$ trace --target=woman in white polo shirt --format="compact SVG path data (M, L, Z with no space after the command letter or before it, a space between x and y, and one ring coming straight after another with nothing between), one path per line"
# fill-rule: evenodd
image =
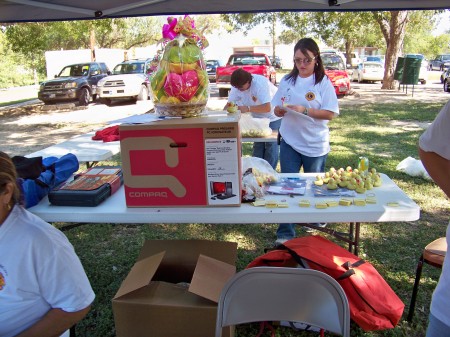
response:
M59 336L84 317L88 312L95 296L88 279L73 247L63 233L48 223L26 210L20 203L20 192L17 182L17 175L14 165L8 155L0 151L0 336L4 337L23 336Z
M298 173L303 166L304 173L319 172L324 172L327 156L330 150L328 122L339 114L338 102L333 85L326 75L320 54L319 48L315 41L309 38L303 38L297 42L294 48L294 69L281 80L277 91L272 100L272 105L276 116L282 117L282 121L279 131L281 137L280 150L280 165L282 173ZM276 245L295 237L295 224L280 224L277 233Z

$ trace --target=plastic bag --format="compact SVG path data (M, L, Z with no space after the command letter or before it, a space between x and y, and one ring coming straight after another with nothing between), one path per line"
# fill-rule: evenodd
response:
M241 114L239 122L242 137L269 137L272 133L272 129L269 127L270 121L268 118L254 118L249 114Z
M243 195L254 196L258 198L264 197L265 193L265 186L270 184L279 180L279 173L275 171L269 163L265 160L260 158L254 157L242 157L242 171L244 172L242 180L243 191Z
M428 173L424 167L422 162L419 160L415 159L411 157L407 157L397 165L396 170L407 174L414 177L421 177L428 180L432 180Z

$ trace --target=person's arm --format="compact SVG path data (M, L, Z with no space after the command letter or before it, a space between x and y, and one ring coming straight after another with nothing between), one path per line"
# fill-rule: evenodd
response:
M75 324L85 317L90 309L90 305L84 309L74 312L67 312L60 309L56 308L49 310L45 316L25 331L24 331L15 337L58 337Z
M331 120L333 119L335 115L332 111L320 109L310 108L300 105L287 105L288 108L296 111L303 114L307 111L307 116L311 117L316 119Z
M252 113L267 113L271 111L271 103L269 102L266 103L258 105L246 106L238 106L238 109L243 113L251 112Z
M443 190L446 195L450 198L450 179L449 175L450 169L450 161L434 152L427 152L419 147L419 155L422 162L428 173L437 185Z

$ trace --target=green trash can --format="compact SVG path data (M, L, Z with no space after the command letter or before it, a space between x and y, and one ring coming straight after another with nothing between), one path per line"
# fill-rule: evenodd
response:
M396 67L394 73L394 80L396 80L400 82L402 82L403 76L404 66L404 62L405 58L401 57L398 57L397 60Z
M403 74L401 82L403 84L411 84L415 85L418 83L421 64L422 59L410 58L405 58L404 61Z

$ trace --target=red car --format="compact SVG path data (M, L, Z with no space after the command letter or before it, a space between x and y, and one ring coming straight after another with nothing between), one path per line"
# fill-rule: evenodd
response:
M337 96L343 96L349 94L350 90L350 79L346 71L345 64L343 60L339 55L332 53L322 53L321 56L325 70L326 75L329 77L334 87Z

